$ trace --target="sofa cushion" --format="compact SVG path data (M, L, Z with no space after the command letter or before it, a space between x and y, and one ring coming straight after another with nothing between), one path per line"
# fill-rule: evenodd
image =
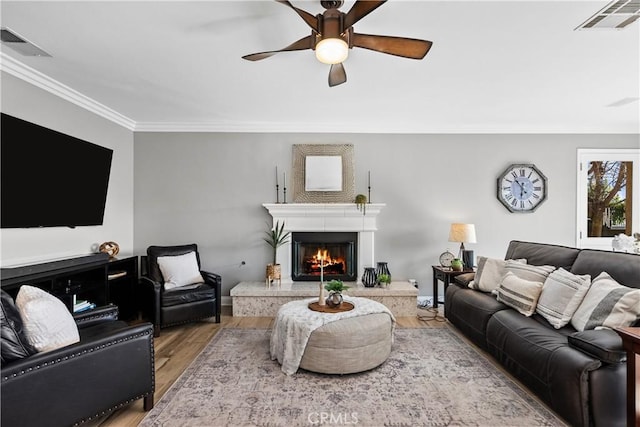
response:
M568 343L568 338L562 331L566 328L556 330L532 317L524 317L514 310L504 310L493 314L487 325L487 341L489 352L508 370L546 402L572 425L589 425L589 408L588 404L590 372L596 370L602 365L601 361L571 347Z
M0 342L1 358L0 358L2 365L31 355L37 352L29 343L25 334L22 320L11 296L3 290L0 290L1 305L0 310L1 337Z
M538 265L552 265L570 270L580 251L580 249L563 246L549 244L512 240L509 245L504 259L514 259L523 258L527 260L527 264Z
M24 324L25 334L28 341L38 352L50 351L79 341L78 329L72 315L62 301L41 289L32 286L22 285L16 298L16 305Z
M589 275L578 276L571 273L560 267L559 269L551 273L545 281L545 282L535 311L545 318L554 328L558 329L568 324L580 304L584 298L591 284L591 279Z
M194 250L185 254L172 256L163 256L157 257L157 262L163 278L165 290L170 290L175 288L198 284L205 282L199 270L198 262Z
M445 315L449 321L459 329L470 339L481 348L486 349L486 325L492 315L499 311L509 309L506 305L497 301L493 295L474 290L454 284L447 287L445 298Z
M635 323L640 315L640 289L635 289L620 285L604 271L594 279L588 292L572 318L571 323L576 330L580 331L603 327L613 328L629 326Z
M606 363L620 363L626 361L627 354L623 347L622 340L618 334L612 330L604 329L606 330L588 330L574 333L568 337L568 341L571 346L584 352Z
M164 307L174 306L197 301L208 300L215 300L216 296L215 289L211 286L205 283L197 285L195 288L189 287L180 287L166 291L162 295L162 301L161 305Z
M601 272L607 272L612 279L625 286L635 288L640 288L640 256L635 254L590 249L581 250L570 271L575 274L581 275L588 274L593 278L597 277Z
M533 281L520 278L511 272L507 272L500 283L497 289L497 300L515 309L522 314L528 317L532 315L535 311L538 299L542 290L543 283L539 281Z

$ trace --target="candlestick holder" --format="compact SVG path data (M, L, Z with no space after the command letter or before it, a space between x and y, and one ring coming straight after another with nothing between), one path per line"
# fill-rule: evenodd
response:
M280 203L279 198L279 186L280 185L276 184L276 203Z
M287 191L286 187L283 187L283 204L286 204L287 202L286 198L287 192Z

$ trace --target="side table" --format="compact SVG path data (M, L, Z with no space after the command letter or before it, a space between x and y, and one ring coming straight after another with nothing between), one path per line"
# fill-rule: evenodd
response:
M640 364L640 328L636 327L623 327L615 330L621 337L623 341L623 346L627 353L627 426L636 426L640 425L640 395L639 391L640 377L640 369L638 365Z
M438 308L438 304L444 304L444 302L438 300L438 281L444 282L443 297L448 287L451 283L454 277L461 274L473 272L475 270L471 269L460 271L455 271L448 267L436 266L432 266L433 272L433 295L434 299L433 306L434 308Z

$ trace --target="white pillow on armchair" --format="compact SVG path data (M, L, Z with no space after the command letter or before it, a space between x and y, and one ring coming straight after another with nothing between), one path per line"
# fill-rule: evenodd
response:
M166 291L180 287L185 287L191 285L203 283L204 280L199 270L196 255L194 251L182 255L157 257L157 261L158 265L164 279L164 287Z

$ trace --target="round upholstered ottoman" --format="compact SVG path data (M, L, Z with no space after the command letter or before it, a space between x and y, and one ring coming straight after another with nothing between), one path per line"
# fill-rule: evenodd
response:
M392 324L390 316L385 313L377 313L344 319L328 323L313 331L309 339L301 361L299 367L309 371L330 374L346 374L360 372L372 369L383 363L388 357L391 351L392 341Z

